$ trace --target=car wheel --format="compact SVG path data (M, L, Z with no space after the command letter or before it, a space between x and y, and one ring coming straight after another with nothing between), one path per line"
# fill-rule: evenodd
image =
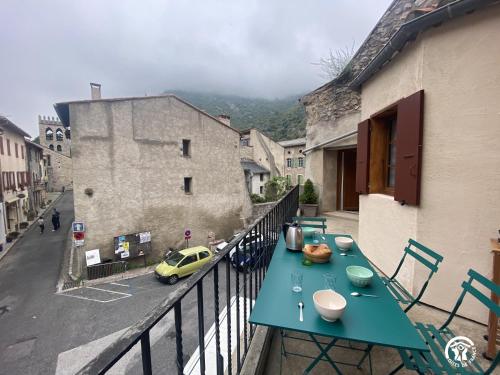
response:
M173 275L169 277L168 276L167 283L171 285L176 284L179 278L177 275Z

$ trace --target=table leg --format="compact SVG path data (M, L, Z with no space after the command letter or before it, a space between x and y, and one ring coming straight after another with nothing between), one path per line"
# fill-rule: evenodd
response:
M321 345L312 334L310 335L309 335L314 342L320 350L320 353L316 359L314 359L312 363L308 366L304 372L304 374L307 374L318 364L322 357L325 357L339 375L343 374L328 354L328 352L335 344L338 340L336 338L331 341L328 345L323 348Z
M486 352L484 356L488 359L492 360L496 355L497 352L496 347L497 332L498 322L498 318L494 312L490 310L489 314L488 331L488 343ZM493 260L493 282L500 285L500 253L494 251ZM492 301L497 304L499 303L499 296L492 292L491 297Z

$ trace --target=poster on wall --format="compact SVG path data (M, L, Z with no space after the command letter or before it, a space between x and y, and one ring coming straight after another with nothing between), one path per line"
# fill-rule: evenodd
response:
M135 233L131 234L121 235L114 238L114 251L117 258L121 260L126 259L130 259L146 255L151 253L151 232L147 231L145 232Z
M93 249L95 250L86 251L85 253L86 263L87 267L101 263L100 254L100 253L99 249Z

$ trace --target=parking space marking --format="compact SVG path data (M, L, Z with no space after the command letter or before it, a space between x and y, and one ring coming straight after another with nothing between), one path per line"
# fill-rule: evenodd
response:
M76 298L77 299L79 299L103 303L113 302L122 299L130 297L128 296L124 296L116 298L109 300L100 300L92 298L82 296L74 295L67 293L69 294L60 293L62 294L58 294L58 295Z
M109 284L114 285L126 287L129 287L130 285L123 284L112 282Z
M86 287L86 289L89 289L102 291L110 293L118 294L127 296L128 297L132 296L132 294L120 292L110 290L106 289L99 288L93 287Z

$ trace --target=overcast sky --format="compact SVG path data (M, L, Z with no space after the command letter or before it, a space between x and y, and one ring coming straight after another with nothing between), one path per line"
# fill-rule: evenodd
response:
M2 86L0 93L0 112L35 137L37 133L37 114L54 116L53 103L60 101L86 99L90 97L89 82L101 82L103 97L136 96L157 94L169 89L204 91L258 97L275 98L307 92L324 83L318 67L312 64L332 50L363 41L387 7L391 0L244 0L140 1L114 0L35 0L31 1L1 0L0 45L1 49L0 70Z

